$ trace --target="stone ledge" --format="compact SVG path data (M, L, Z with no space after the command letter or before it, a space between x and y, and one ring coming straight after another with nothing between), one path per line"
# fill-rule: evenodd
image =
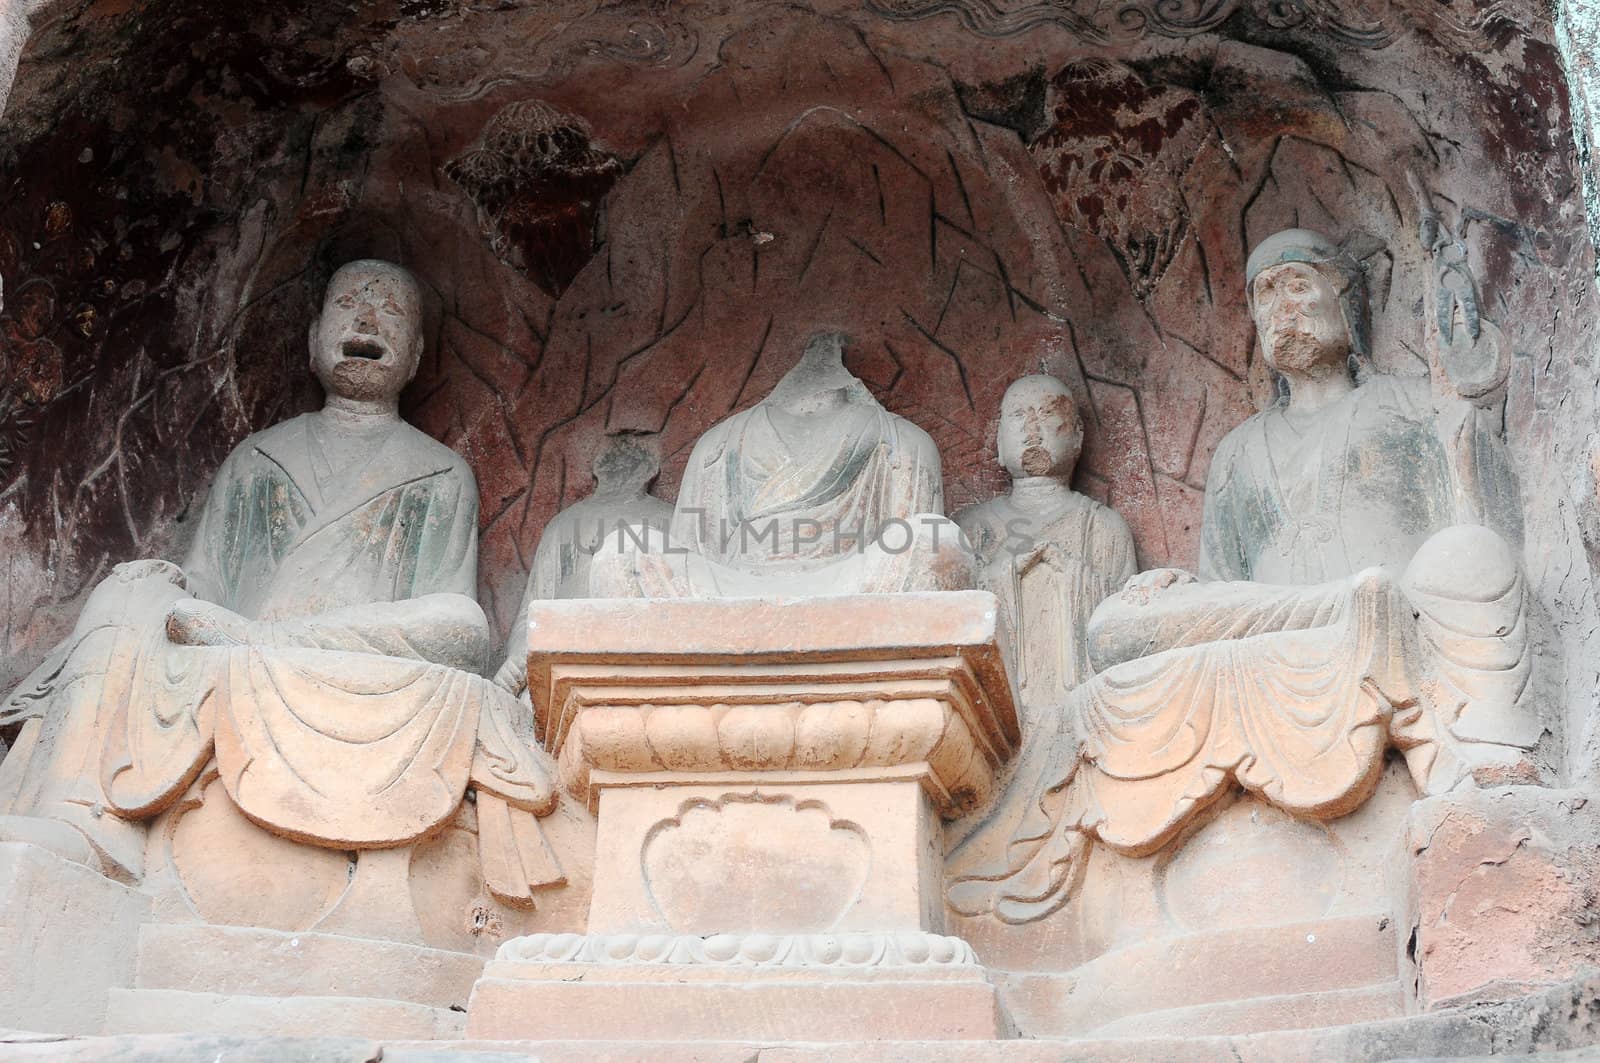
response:
M395 1036L380 1039L259 1037L192 1034L94 1037L65 1037L0 1030L0 1052L9 1060L81 1063L150 1059L170 1063L213 1063L219 1057L242 1063L273 1063L288 1059L334 1063L484 1063L536 1058L543 1063L591 1063L595 1060L645 1060L656 1063L826 1063L840 1059L870 1059L877 1063L1140 1063L1153 1059L1182 1059L1189 1063L1274 1063L1286 1059L1324 1058L1361 1061L1581 1051L1600 1042L1600 971L1522 999L1339 1027L1226 1036L1097 1038L961 1042L871 1040L774 1044L764 1041L728 1040L667 1043L623 1038L581 1041L468 1039L443 1043Z
M297 932L203 924L151 924L140 927L136 988L269 997L315 996L389 999L436 1008L464 1007L485 963L484 957L402 943L311 932Z
M106 1016L107 990L132 983L135 969L135 944L138 927L150 910L150 897L29 843L0 842L0 1025L29 1025L41 1030L65 1033L98 1033Z
M400 1038L415 1040L444 1040L462 1037L467 1017L462 1012L386 999L320 996L277 997L143 989L137 990L113 989L110 994L105 1028L111 1033L181 1033L270 1036Z

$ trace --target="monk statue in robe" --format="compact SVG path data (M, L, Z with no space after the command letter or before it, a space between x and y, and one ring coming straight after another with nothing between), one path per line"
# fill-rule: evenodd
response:
M1002 398L998 436L999 458L1012 480L1007 494L959 512L954 518L976 555L979 566L978 585L997 596L1013 676L1022 701L1026 728L1041 713L1058 712L1068 693L1091 675L1085 632L1093 610L1136 573L1133 539L1125 521L1113 510L1069 487L1083 442L1083 426L1071 393L1059 380L1047 375L1030 375L1013 382Z
M935 444L923 430L884 409L842 363L845 336L826 331L812 337L799 361L764 400L712 427L695 445L686 467L668 536L628 527L607 538L591 565L591 591L594 597L713 597L804 596L967 589L974 585L973 560L956 527L943 513L942 464Z
M648 492L660 469L657 441L632 434L609 435L593 461L594 489L590 495L557 513L543 529L507 646L505 659L494 679L514 696L527 697L526 623L530 601L588 597L590 564L605 538L628 526L643 526L661 534L668 533L674 506Z
M243 815L269 832L340 851L399 847L426 836L455 814L470 785L479 795L480 848L497 894L522 902L553 862L533 817L551 811L556 798L542 753L526 741L522 707L481 674L490 648L488 623L475 599L478 497L473 474L461 457L400 419L397 397L416 372L423 346L421 291L408 271L381 261L356 261L335 272L310 333L310 366L327 393L324 407L245 438L218 470L183 565L157 560L125 563L92 592L72 634L5 703L3 722L26 721L16 749L0 771L0 798L8 808L0 832L131 881L142 873L142 821L172 805L210 764Z
M1525 781L1541 724L1527 694L1530 664L1524 586L1513 547L1484 521L1515 522L1495 501L1511 496L1495 406L1509 353L1496 327L1477 316L1475 291L1433 243L1440 284L1429 297L1450 310L1437 312L1439 347L1455 410L1436 411L1428 381L1378 374L1367 365L1364 271L1345 251L1318 233L1291 229L1263 240L1246 263L1247 296L1264 357L1286 386L1286 398L1229 433L1212 459L1205 499L1199 577L1172 568L1141 574L1097 609L1088 626L1088 652L1097 675L1073 692L1055 732L1035 734L1051 751L1017 774L1003 803L952 852L951 904L959 911L1019 923L1041 918L1065 904L1081 874L1091 838L1133 857L1152 853L1177 835L1196 813L1236 785L1298 816L1328 819L1354 811L1375 788L1387 746L1402 749L1419 792L1431 794L1484 781Z

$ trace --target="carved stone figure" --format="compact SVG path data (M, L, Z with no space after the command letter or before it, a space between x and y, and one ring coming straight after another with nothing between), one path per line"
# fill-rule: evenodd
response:
M1366 370L1365 294L1360 265L1324 236L1292 229L1264 240L1247 262L1248 297L1264 356L1287 384L1287 400L1250 419L1223 439L1210 468L1202 534L1201 577L1171 569L1142 574L1097 610L1089 625L1089 655L1099 674L1073 693L1058 731L1036 736L1053 751L1019 774L1005 804L954 854L959 876L949 895L958 910L1020 922L1047 915L1067 899L1091 837L1132 856L1155 851L1234 782L1297 815L1327 819L1352 811L1371 794L1387 744L1403 749L1419 791L1436 794L1472 777L1524 780L1541 723L1524 696L1530 668L1522 578L1511 546L1487 526L1484 499L1506 492L1486 478L1504 475L1491 406L1508 357L1497 329L1477 317L1475 295L1440 316L1441 361L1465 408L1436 419L1426 381L1381 376Z
M1111 509L1071 489L1069 482L1081 449L1083 429L1072 395L1065 385L1049 375L1031 375L1013 382L1002 399L998 441L999 459L1013 480L1009 493L958 513L955 518L979 560L979 586L996 594L1011 651L1012 673L1028 715L1055 705L1091 674L1085 631L1093 609L1122 586L1136 571L1133 540L1125 522Z
M516 732L520 706L480 674L489 648L488 624L475 599L478 490L462 458L400 420L396 401L422 355L421 295L411 274L388 263L359 260L338 270L310 332L310 365L328 393L325 407L250 436L231 453L216 476L183 567L160 560L123 564L93 592L71 637L6 701L4 721L27 720L15 755L4 764L10 812L2 831L128 879L140 875L144 840L138 822L172 805L212 762L232 802L255 824L296 841L342 850L385 849L423 838L456 813L469 785L476 787L483 863L495 892L520 901L553 873L532 815L550 811L555 797L539 753Z
M608 534L614 535L624 526L637 524L665 534L671 525L673 506L647 492L659 472L659 456L655 443L632 435L610 436L593 461L594 493L559 512L543 529L529 574L526 589L510 631L505 661L496 675L496 682L518 696L527 689L526 623L529 601L588 597L591 561Z
M842 363L844 336L822 332L810 340L800 361L762 402L712 427L696 444L685 471L669 536L618 534L608 539L593 563L590 586L596 597L726 597L873 593L971 588L974 568L956 527L944 516L940 456L931 438L918 427L884 409Z

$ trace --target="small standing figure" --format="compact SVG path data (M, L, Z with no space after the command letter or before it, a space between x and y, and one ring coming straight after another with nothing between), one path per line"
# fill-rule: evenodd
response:
M542 530L523 597L509 633L506 658L495 678L500 685L514 694L523 695L527 684L526 624L530 601L588 597L591 561L607 536L617 536L621 527L643 525L665 534L672 522L673 505L648 493L661 468L655 439L619 433L608 437L593 461L594 488L592 494L557 513Z
M1002 399L998 441L999 460L1013 479L1009 493L962 511L954 517L978 557L980 586L997 596L1008 637L1013 671L1027 720L1056 703L1091 674L1085 632L1091 612L1136 572L1133 538L1118 513L1069 487L1083 442L1082 424L1071 393L1059 380L1047 375L1030 375L1013 382Z

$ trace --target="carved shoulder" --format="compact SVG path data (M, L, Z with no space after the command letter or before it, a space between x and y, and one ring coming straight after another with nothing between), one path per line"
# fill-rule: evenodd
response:
M230 458L237 454L248 453L258 448L268 450L281 449L303 437L306 432L309 414L301 414L250 434L238 444L230 454Z
M1225 486L1232 477L1238 465L1249 450L1252 442L1260 435L1262 418L1267 414L1263 412L1253 415L1224 435L1213 454L1206 480L1206 495L1209 496Z
M470 465L459 453L443 443L429 436L413 426L403 422L392 445L401 445L413 449L418 464L431 466L435 468L448 468L452 476L460 480L469 494L475 498L477 492L475 476Z

